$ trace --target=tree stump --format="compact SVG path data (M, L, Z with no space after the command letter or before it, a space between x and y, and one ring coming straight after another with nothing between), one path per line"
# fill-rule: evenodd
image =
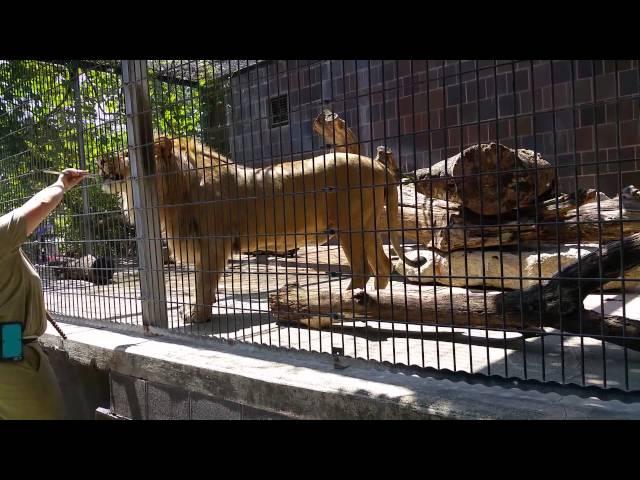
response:
M439 162L429 168L416 170L416 189L427 197L443 199L458 204L480 215L490 216L510 212L515 209L532 206L553 188L554 170L548 162L531 150L519 149L517 153L512 149L500 144L492 143L471 146L461 153Z

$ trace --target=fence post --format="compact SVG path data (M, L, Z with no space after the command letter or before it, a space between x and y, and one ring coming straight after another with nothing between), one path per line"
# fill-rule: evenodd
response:
M153 135L151 111L149 101L146 60L122 60L122 74L125 97L128 143L134 202L137 247L138 249L143 322L146 331L148 326L167 328L168 324L165 283L164 278L160 222L157 213L157 195L153 186L155 170L153 147Z
M73 86L75 101L75 111L77 138L79 157L79 169L86 169L86 158L84 146L84 127L82 119L82 107L80 85L79 76L80 78L80 69L76 61L69 68L71 76L73 80ZM88 190L86 186L82 186L83 216L82 226L83 230L83 237L88 241L86 254L93 254L94 250L94 246L93 242L94 238L89 215L89 201Z

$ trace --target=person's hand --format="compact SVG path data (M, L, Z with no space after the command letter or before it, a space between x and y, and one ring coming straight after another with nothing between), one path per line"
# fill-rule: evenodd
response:
M61 184L65 192L71 189L78 184L84 179L88 172L84 170L80 170L72 168L67 168L62 171L58 179L57 183Z

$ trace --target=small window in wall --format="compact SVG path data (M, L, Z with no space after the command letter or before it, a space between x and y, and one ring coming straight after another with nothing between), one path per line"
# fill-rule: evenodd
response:
M272 128L289 124L288 113L288 100L287 95L283 95L270 99L270 116L271 128Z

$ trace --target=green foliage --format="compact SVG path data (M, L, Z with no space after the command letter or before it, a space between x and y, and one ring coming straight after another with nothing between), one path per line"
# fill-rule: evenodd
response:
M53 176L42 173L42 169L61 170L67 167L80 167L80 138L86 160L86 169L97 172L97 161L100 157L127 148L125 104L120 75L114 72L94 69L78 70L74 64L56 64L31 60L0 61L0 212L6 212L20 205L35 193L56 180ZM83 253L122 255L124 246L130 247L135 234L124 219L115 197L102 191L98 181L89 179L67 194L63 203L50 221L55 227L55 235L66 240L60 250ZM149 90L154 130L171 136L194 135L208 142L223 153L228 153L223 130L211 127L211 120L224 126L224 81L213 80L214 75L205 75L196 88L165 82L149 71ZM74 85L79 71L80 99L76 98ZM89 237L99 242L85 242ZM86 206L83 197L89 199Z
M226 133L226 94L229 90L230 86L227 77L214 78L213 75L206 82L202 82L200 87L201 97L202 138L205 143L209 145L218 152L226 156L230 154L229 142Z

